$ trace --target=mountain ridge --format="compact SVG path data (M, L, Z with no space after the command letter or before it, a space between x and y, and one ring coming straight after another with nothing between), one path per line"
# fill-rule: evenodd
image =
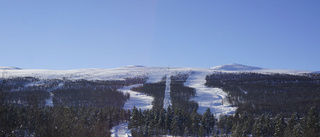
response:
M0 65L0 70L21 70L21 68L17 67L1 67Z
M221 65L219 66L211 67L211 69L218 70L234 71L239 71L254 70L259 70L263 69L263 68L251 66L240 64L235 63L231 64Z
M290 70L280 69L270 69L262 68L233 63L234 64L229 64L208 68L202 68L180 67L148 67L140 65L132 65L123 67L107 69L97 68L93 68L65 70L59 70L37 69L23 69L15 67L0 67L0 73L5 73L7 77L25 77L30 76L47 79L57 79L64 77L72 79L102 80L119 79L124 79L130 77L149 77L149 81L153 82L156 81L160 81L164 76L169 75L174 75L180 73L185 73L198 72L207 74L211 74L217 72L224 72L228 73L241 72L270 73L285 73L290 74L313 73L319 73L319 71Z
M263 68L255 66L251 66L237 63L230 63L232 64L217 65L219 66L210 67L209 69L215 70L228 71L244 71L261 70L263 69L268 70L297 70L295 69L275 69ZM198 67L176 67L160 66L154 67L156 66L152 66L136 65L127 65L127 66L112 68L81 68L75 69L59 70L53 70L55 71L65 71L76 70L95 69L111 69L128 68L194 68L194 69ZM27 69L16 67L14 67L0 66L0 70L52 70L54 69ZM311 71L305 70L299 70L301 71L305 71L317 73L320 73L320 71L316 70ZM203 68L201 69L205 69L207 68Z

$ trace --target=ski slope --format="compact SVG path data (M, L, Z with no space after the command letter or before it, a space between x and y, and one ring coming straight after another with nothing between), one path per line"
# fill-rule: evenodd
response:
M194 72L190 74L187 80L184 85L196 89L196 95L197 96L192 99L193 100L198 103L199 107L197 112L202 114L207 110L205 109L210 108L212 113L213 112L218 116L221 114L232 114L236 111L236 107L232 107L226 102L224 102L225 97L226 99L227 93L223 92L222 89L218 88L214 88L206 87L205 84L206 82L205 77L210 74L211 74L209 70L209 72L201 71L197 71L199 72Z
M167 75L166 78L166 84L165 93L163 105L163 108L165 109L169 108L167 107L172 105L171 100L170 94L171 88L170 86L171 82L171 76Z
M137 84L135 85L127 86L120 89L117 89L120 91L124 93L128 93L130 94L130 98L129 99L124 105L124 109L130 109L134 108L134 105L136 108L140 108L142 110L151 109L152 107L152 102L154 98L150 96L148 96L142 93L136 92L131 90L131 88L135 87L142 86L142 84Z

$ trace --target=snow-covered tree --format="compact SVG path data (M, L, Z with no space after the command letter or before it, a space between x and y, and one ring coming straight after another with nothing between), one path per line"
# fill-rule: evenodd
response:
M274 136L277 137L283 137L284 135L284 130L286 127L287 126L285 122L283 117L279 114L278 114L275 119L275 132Z

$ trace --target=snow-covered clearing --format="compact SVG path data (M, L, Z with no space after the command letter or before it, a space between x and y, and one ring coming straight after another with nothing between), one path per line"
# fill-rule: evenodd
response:
M116 126L111 129L111 137L132 137L131 132L130 128L129 130L128 127L128 123L122 123ZM159 136L162 137L174 137L171 135L161 135L163 136Z
M237 107L232 107L222 100L228 95L220 89L218 88L212 88L205 86L206 81L205 78L210 72L201 71L197 71L190 74L187 80L184 85L190 87L195 88L196 90L196 95L192 100L197 101L199 106L198 113L199 113L203 114L207 108L210 108L212 112L216 114L217 116L221 114L231 114L235 112L236 108Z
M64 82L59 83L57 86L55 86L49 89L47 89L47 93L48 91L50 95L49 98L48 97L45 101L45 105L48 106L53 106L53 99L54 95L52 91L62 88L64 86ZM41 81L38 81L26 84L25 86L26 88L28 87L37 86L41 86L46 84L47 83L43 80L39 80Z
M122 123L116 126L111 129L111 137L132 137L131 132L132 131L128 129L128 123Z
M53 97L54 95L51 91L50 94L49 98L45 100L46 104L44 105L49 106L53 106Z
M47 90L47 92L50 92L50 96L49 99L46 99L46 104L44 105L49 106L53 106L53 98L54 94L51 92L53 91L63 87L64 86L64 82L59 83L57 86L56 86L52 88Z
M148 96L142 93L136 92L131 90L131 88L135 87L142 86L142 84L135 84L137 85L126 86L118 90L125 93L129 93L130 95L130 99L126 101L126 103L124 105L124 109L133 109L135 105L137 107L135 108L140 108L141 110L150 109L152 108L152 102L154 98L152 96Z
M170 90L171 92L170 88L171 89L170 83L171 85L171 76L167 75L166 78L166 86L164 99L163 106L164 110L165 108L166 110L169 105L173 105L171 103Z

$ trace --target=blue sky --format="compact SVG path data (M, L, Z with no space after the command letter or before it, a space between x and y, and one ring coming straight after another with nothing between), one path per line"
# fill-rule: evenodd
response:
M320 70L320 7L320 0L267 0L261 1L251 0L161 0L46 0L0 0L0 66L12 66L24 68L47 69L107 68L112 68L130 65L189 67L196 67L207 68L225 64L236 63L267 68L284 69Z

